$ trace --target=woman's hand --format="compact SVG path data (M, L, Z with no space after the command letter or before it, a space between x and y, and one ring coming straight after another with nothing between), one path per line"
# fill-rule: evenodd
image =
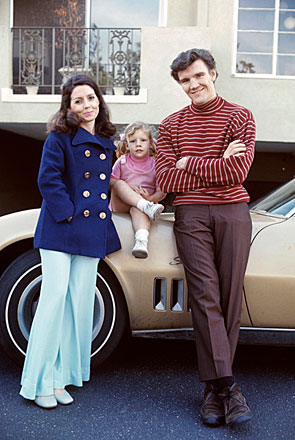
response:
M240 143L242 142L238 139L239 140L232 141L229 145L225 151L223 155L223 158L227 158L233 155L239 156L245 153L246 151L246 147L244 143Z

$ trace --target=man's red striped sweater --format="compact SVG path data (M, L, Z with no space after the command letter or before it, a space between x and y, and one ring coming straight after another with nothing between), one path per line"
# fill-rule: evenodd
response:
M242 183L246 178L254 157L255 135L255 123L251 111L241 106L230 103L217 95L212 101L198 107L193 103L164 119L159 128L156 158L156 168L157 180L162 191L176 193L173 205L188 204L219 204L243 202L249 202L249 196ZM223 154L230 143L238 139L246 145L246 152L240 155L233 155L227 158L223 158ZM177 160L189 155L185 170L176 169L175 165Z

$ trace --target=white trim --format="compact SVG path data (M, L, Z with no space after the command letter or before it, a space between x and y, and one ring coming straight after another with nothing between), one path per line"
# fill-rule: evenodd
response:
M14 12L14 0L10 0L10 4L9 17L9 22L10 28L13 28L14 24L13 20Z
M45 103L53 103L60 102L61 100L61 95L48 95L50 94L43 95L17 94L13 94L13 92L11 88L1 88L1 101L4 102L8 102L29 103L33 102L40 103L44 102Z
M1 102L27 103L61 103L61 95L53 95L47 94L39 95L17 94L13 94L12 89L8 88L1 88ZM104 99L107 104L124 104L122 103L130 104L147 103L147 89L140 89L139 94L137 95L124 95L120 96L116 95L104 95Z
M185 328L172 328L154 329L150 329L132 330L132 335L134 336L144 334L153 334L165 332L166 333L173 333L187 331L192 331L193 333L194 329L191 327L187 327Z
M104 98L105 102L109 104L114 103L123 103L130 104L135 103L133 104L142 103L147 103L147 89L145 89L141 88L138 95L104 95Z
M86 28L90 28L91 27L90 24L90 0L85 0L85 24ZM84 64L86 69L90 68L89 67L89 54L90 36L90 32L87 32L87 42L85 48L85 54L87 54L86 57Z
M159 0L159 5L158 22L158 26L161 27L167 27L168 13L168 0Z
M295 332L295 329L293 328L287 328L269 327L250 327L242 326L241 325L240 330L247 331L259 331L264 332L262 331L267 331L272 332L270 331L279 332L283 332L281 333L288 332Z
M272 73L276 75L277 70L278 54L278 48L279 28L279 4L280 0L276 0L275 3L274 24L273 47L272 54L273 58L272 63Z
M264 79L281 80L295 80L295 76L280 75L266 74L255 74L243 73L245 74L239 73L235 73L235 71L232 75L232 77L248 79L261 79L266 80Z
M154 329L150 329L132 330L132 335L135 336L139 335L138 336L146 334L152 334L163 333L163 332L172 334L178 332L183 332L185 331L190 332L194 332L194 329L191 327L171 328ZM266 332L264 331L271 332L279 332L283 333L286 332L290 332L295 333L295 329L294 328L262 327L256 327L242 326L241 325L240 330L245 331L257 331Z
M91 0L85 0L85 24L86 28L90 28L91 26L90 20L91 6Z
M235 75L236 71L237 54L237 50L238 30L238 22L239 0L235 0L234 3L234 9L233 26L233 30L234 34L233 39L233 48L232 55L233 53L232 62L232 75Z
M273 52L238 52L239 55L261 55L272 56L273 54ZM295 58L295 53L278 53L277 56L294 56Z

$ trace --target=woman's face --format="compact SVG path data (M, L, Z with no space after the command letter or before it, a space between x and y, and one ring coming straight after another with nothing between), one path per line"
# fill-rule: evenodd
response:
M80 126L92 132L94 128L96 118L99 113L99 101L97 96L92 88L88 85L77 85L73 90L71 94L70 105L70 110L77 114L81 120Z

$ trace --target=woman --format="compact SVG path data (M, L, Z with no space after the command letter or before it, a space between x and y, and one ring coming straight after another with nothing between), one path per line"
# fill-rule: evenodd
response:
M111 139L117 128L109 121L109 114L101 92L96 84L89 76L77 75L70 78L63 86L61 108L48 124L49 135L45 142L38 179L38 183L43 200L34 240L34 246L40 249L43 277L39 302L31 330L21 382L22 387L20 394L43 408L53 408L59 404L70 404L74 400L64 388L68 385L80 386L90 378L90 361L94 303L97 267L99 259L110 253L120 249L120 243L108 207L108 190L112 166L112 158L115 147Z

